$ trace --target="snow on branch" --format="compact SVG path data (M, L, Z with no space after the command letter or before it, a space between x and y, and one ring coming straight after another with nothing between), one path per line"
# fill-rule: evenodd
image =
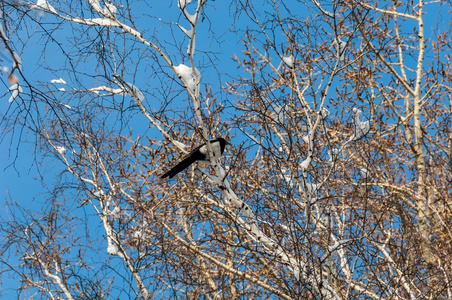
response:
M193 15L189 14L186 8L191 1L192 0L178 0L178 6L182 11L187 20L193 25L197 24L196 23L196 15ZM198 3L198 9L201 4L202 3Z
M302 172L306 172L308 169L311 163L312 157L310 155L300 164L300 168Z
M187 49L187 53L191 58L194 54L195 50L195 28L198 20L201 13L201 8L206 2L206 0L197 0L198 4L196 9L195 14L191 14L187 11L187 7L191 0L177 0L178 6L181 10L185 18L189 21L191 29L189 30L185 29L185 28L178 24L179 28L189 37L189 43Z
M343 61L344 59L346 47L347 43L341 40L340 38L336 37L333 43L337 50L336 57L338 60L339 61Z
M193 69L183 64L178 65L180 66L174 67L178 76L186 87L188 89L197 97L199 96L199 86L201 78L201 75L198 69L196 68Z
M343 245L347 244L348 243L352 240L348 239L346 240L342 240L336 241L336 243L334 245L328 246L328 250L330 253L335 251Z
M103 9L101 8L99 0L87 0L87 1L95 11L109 18L115 19L116 17L117 7L110 3L105 3L105 7Z
M146 240L147 238L147 234L146 230L149 226L146 220L143 220L136 228L135 226L135 230L133 234L133 237L141 241Z
M105 6L105 8L103 10L104 15L109 18L116 18L116 14L117 10L116 6L110 3L106 3Z
M370 121L368 120L364 122L360 120L361 114L362 116L362 111L356 108L353 108L354 117L354 134L352 138L353 142L362 139L370 130Z
M55 148L60 155L63 155L67 150L67 148L63 146L56 146L56 148Z
M294 64L295 60L293 55L291 55L287 57L283 57L282 59L286 65L290 68L293 68L294 66Z
M295 183L290 173L290 170L288 170L282 169L281 172L282 175L279 176L287 183L290 188L294 187Z
M61 78L57 79L53 79L52 78L51 83L56 84L66 84L64 85L68 84Z
M95 11L99 12L102 11L99 0L86 0L92 7Z
M122 218L122 213L120 207L115 204L113 204L108 201L106 205L106 212L107 216L112 218L112 220L117 221ZM111 209L109 208L112 207Z
M128 82L125 82L125 84L129 90L128 93L128 95L134 98L136 103L141 103L145 98L144 94L143 94L139 88L132 84Z
M115 20L107 18L101 18L85 19L75 18L70 21L73 21L80 24L89 25L94 26L92 25L106 26L119 27L118 22Z
M286 117L287 105L282 105L284 106L278 105L274 105L274 110L278 117L278 121L282 124L284 124L286 120Z
M47 0L38 0L36 4L31 7L31 9L37 9L42 10L46 12L51 12L49 13L57 14L56 10L53 7Z
M184 27L179 24L177 24L181 30L183 32L185 32L183 33L187 35L186 36L190 38L194 37L193 25L192 27L190 24L191 28L190 30L185 29Z
M192 55L194 54L195 46L195 38L194 29L193 25L190 24L191 29L189 30L185 29L185 28L178 24L177 24L182 31L183 32L185 33L190 40L187 47L187 54Z
M329 17L334 18L335 15L334 14L330 12L325 10L317 0L311 0L320 10L321 12Z
M322 107L322 108L319 112L319 114L324 121L330 114L329 110L324 107Z
M121 253L117 245L116 239L112 237L113 236L107 234L107 241L108 245L107 249L107 253L111 255L116 256L122 257ZM110 231L114 234L117 234L112 230Z
M22 62L20 56L15 52L13 52L14 61L13 68L14 69L16 68L20 70L21 72L22 70Z
M369 170L365 168L362 168L358 171L360 171L360 174L363 179L368 179L370 174Z
M109 87L103 86L98 86L100 87L95 87L88 90L88 91L100 96L104 96L121 95L125 96L124 95L128 94L128 92L121 88L115 89ZM101 92L105 92L107 94L102 94Z
M12 94L10 98L9 99L9 103L12 103L19 95L19 94L23 92L23 90L19 84L17 83L15 83L7 90L12 91Z
M263 144L259 141L258 141L256 137L248 133L242 128L239 129L249 138L258 145L259 145Z

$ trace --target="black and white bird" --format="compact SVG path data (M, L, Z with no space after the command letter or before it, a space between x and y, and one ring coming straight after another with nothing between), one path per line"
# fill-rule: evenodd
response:
M197 161L206 163L210 163L210 158L206 143L204 143L191 151L188 155L186 155L184 159L167 172L160 177L165 179L166 177L173 178L175 175L189 167L192 164ZM210 140L210 146L212 150L215 160L221 157L225 149L226 141L225 139L220 137L212 140Z

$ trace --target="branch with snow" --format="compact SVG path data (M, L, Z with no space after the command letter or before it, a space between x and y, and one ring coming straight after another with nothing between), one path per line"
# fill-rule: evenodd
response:
M310 155L300 164L300 168L303 173L305 173L308 169L311 163L312 157Z
M106 206L106 210L105 212L108 218L109 216L113 221L117 221L121 219L122 215L122 213L120 207L115 204L114 204L109 201L107 201ZM110 208L111 206L111 210Z
M149 226L147 222L147 221L144 220L140 225L135 228L135 232L133 233L133 237L139 240L140 241L146 240L147 239L147 235L146 230Z
M12 103L19 95L19 94L23 92L23 90L19 84L17 83L15 83L7 90L12 91L12 94L9 99L9 103Z
M189 21L191 29L189 30L185 29L185 28L178 24L179 28L189 37L189 43L187 49L187 54L191 57L193 57L195 50L195 30L201 11L201 7L207 2L204 0L197 0L198 4L194 15L190 14L187 9L188 4L191 3L191 0L177 0L178 6L181 10L185 18Z
M107 253L110 255L117 256L121 256L119 250L119 249L115 242L112 238L108 238L107 236L108 247L107 248Z
M360 170L360 174L363 179L368 179L368 178L370 174L369 170L365 168L361 168Z
M125 90L126 89L120 88L116 89L104 86L98 86L100 87L95 87L88 90L88 91L100 96L105 96L120 95L124 96L129 93ZM105 92L105 94L104 94L100 92Z
M293 55L291 55L287 57L283 57L282 59L285 64L290 68L293 68L294 66L294 64L295 60Z
M59 154L62 155L67 151L67 148L63 146L56 146L56 149Z
M362 111L356 108L353 108L354 117L353 115L354 123L354 135L352 136L352 140L355 141L362 139L370 130L370 121L368 120L364 122L360 120L361 114L362 116Z
M339 61L343 61L344 59L346 47L347 43L343 41L338 37L337 36L333 42L333 43L336 49L336 57L338 60Z
M101 7L99 0L86 0L91 6L94 10L100 14L104 15L105 17L115 19L116 17L117 8L111 3L106 2L104 8Z
M275 112L277 115L279 123L284 124L286 120L286 115L287 115L286 111L287 109L287 105L282 105L284 106L278 105L274 105L274 108Z
M31 6L31 9L37 9L42 10L49 13L57 14L56 10L53 7L47 0L38 0L36 4Z
M187 8L188 4L191 3L191 0L177 0L178 2L178 6L182 11L186 19L193 25L195 25L198 17L198 10L203 3L198 1L198 7L195 15L188 13Z
M56 84L62 84L66 85L67 83L61 78L57 79L53 79L52 78L51 83Z
M134 98L136 103L142 103L145 98L144 94L143 94L139 88L132 84L127 82L125 82L126 87L127 85L128 91L128 95Z
M105 6L105 8L103 10L104 15L109 18L115 19L116 17L117 8L111 3L107 3L106 1Z
M330 114L329 109L328 111L325 107L321 107L323 108L318 112L322 119L325 120Z
M190 92L197 98L199 95L199 88L201 79L201 75L198 69L196 68L193 69L183 64L181 64L178 66L173 68L176 70L177 76L181 79L183 83Z
M17 70L22 71L22 62L20 57L17 53L13 51L13 56L14 60L13 69L19 69Z
M323 8L319 2L320 1L315 0L311 0L311 2L312 2L319 8L322 13L331 18L334 18L335 16L334 14L324 9Z

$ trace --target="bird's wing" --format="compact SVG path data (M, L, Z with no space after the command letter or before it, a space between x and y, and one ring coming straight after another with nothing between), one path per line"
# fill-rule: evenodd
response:
M219 158L222 154L224 150L224 143L223 145L219 138L212 140L210 142L211 149L213 153L214 157L215 160ZM210 159L206 144L202 144L199 148L200 153L205 157L199 159L201 160L201 161L206 163L210 163Z

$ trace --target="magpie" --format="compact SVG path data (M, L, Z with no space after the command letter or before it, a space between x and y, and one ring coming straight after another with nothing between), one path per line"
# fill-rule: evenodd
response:
M194 149L181 161L171 169L160 177L165 179L166 177L173 178L177 174L187 168L196 161L200 161L206 163L210 163L210 157L208 152L207 145L204 143ZM210 146L214 155L215 160L219 158L223 154L226 144L226 140L220 137L212 140L210 140Z

